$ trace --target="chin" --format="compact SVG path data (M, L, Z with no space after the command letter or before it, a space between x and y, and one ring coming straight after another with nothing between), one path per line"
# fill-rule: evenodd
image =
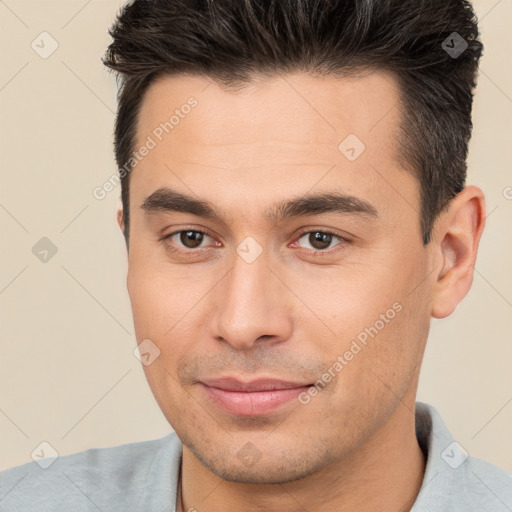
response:
M280 484L302 479L320 470L331 462L329 454L325 453L320 454L313 458L309 454L298 453L295 447L289 446L289 456L284 452L270 449L266 452L258 450L251 442L247 442L241 449L234 453L229 449L222 451L212 450L210 445L208 453L197 450L195 446L188 446L197 459L210 471L223 480L247 484Z

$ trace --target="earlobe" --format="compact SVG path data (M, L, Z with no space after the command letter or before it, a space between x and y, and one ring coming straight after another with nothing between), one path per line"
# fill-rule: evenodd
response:
M448 208L440 217L435 241L437 253L440 260L440 268L437 274L433 289L431 314L435 318L444 318L453 313L457 306L466 295L471 287L479 242L485 225L485 201L483 193L478 187L470 186L461 191L450 203Z

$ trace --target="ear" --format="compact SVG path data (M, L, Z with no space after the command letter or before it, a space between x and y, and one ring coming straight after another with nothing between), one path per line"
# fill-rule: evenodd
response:
M471 287L479 242L485 225L485 200L483 192L477 187L470 186L463 189L456 197L451 200L446 209L439 217L435 231L434 249L437 262L438 270L432 293L432 317L437 318L444 318L453 313L457 306L466 295Z
M124 236L125 234L125 228L123 210L122 204L120 204L117 209L116 214L117 218L117 222Z

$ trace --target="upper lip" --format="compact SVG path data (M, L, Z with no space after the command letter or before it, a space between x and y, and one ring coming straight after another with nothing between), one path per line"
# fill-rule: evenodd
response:
M205 385L231 391L263 391L294 388L308 386L309 384L265 378L258 379L248 382L244 382L232 377L222 377L224 378L208 379L200 381Z

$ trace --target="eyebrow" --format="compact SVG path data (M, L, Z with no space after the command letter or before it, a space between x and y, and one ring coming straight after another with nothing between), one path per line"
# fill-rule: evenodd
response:
M335 193L316 193L278 202L263 212L263 216L270 224L289 218L330 213L355 214L378 218L378 211L371 203L351 195ZM222 214L217 212L213 204L207 201L190 196L166 187L157 189L146 198L140 207L149 215L161 212L178 212L191 214L225 223Z

